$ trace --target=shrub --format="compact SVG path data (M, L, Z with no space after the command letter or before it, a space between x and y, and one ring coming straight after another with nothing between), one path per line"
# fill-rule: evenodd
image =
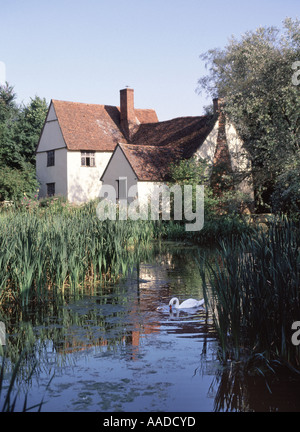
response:
M0 172L0 201L9 200L16 202L20 202L24 197L24 192L28 197L33 198L38 188L38 184L35 175L35 169L28 163L23 170L14 168L11 168L7 166L1 167Z

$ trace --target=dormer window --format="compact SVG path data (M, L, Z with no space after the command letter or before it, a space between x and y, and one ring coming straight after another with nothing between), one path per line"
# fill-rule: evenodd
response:
M95 161L95 152L93 151L88 152L84 151L81 151L81 166L86 167L94 167L96 166Z

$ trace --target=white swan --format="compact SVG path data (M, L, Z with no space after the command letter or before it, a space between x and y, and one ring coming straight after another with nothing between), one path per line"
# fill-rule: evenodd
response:
M183 309L196 308L201 307L204 303L204 299L200 300L199 301L191 298L184 301L180 304L178 298L175 297L171 299L169 303L170 310L172 310L172 306L173 307L176 309Z

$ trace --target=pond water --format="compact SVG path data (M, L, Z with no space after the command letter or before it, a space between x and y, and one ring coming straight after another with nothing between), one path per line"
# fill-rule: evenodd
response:
M181 300L191 297L199 299L203 298L202 286L196 256L204 252L196 248L183 245L169 244L146 260L139 262L124 280L79 298L59 303L44 310L37 309L17 318L11 312L11 322L6 322L7 332L7 354L12 360L17 357L25 346L29 347L21 362L17 380L20 390L15 411L22 410L25 394L27 394L27 407L43 402L42 411L68 412L85 411L112 412L116 411L133 412L193 412L233 410L279 410L285 402L272 398L264 385L249 382L237 375L232 378L232 371L222 370L217 358L218 343L215 336L210 315L204 307L190 313L185 312L171 313L166 305L174 295ZM300 397L291 395L292 407L297 406ZM11 372L7 372L3 386L8 388Z

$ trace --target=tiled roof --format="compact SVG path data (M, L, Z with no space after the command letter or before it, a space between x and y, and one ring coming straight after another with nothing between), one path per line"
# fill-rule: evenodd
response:
M186 117L178 118L168 121L150 124L144 124L140 126L137 132L134 136L131 144L119 144L140 181L162 181L168 179L169 167L171 162L175 162L181 159L191 157L202 144L212 129L217 119L215 116L203 116L199 117Z
M176 148L172 149L168 146L162 147L158 146L138 145L130 144L119 144L131 166L138 178L138 180L147 181L162 181L167 179L168 175L168 169L171 162L179 159L179 154Z
M185 158L191 157L199 148L212 130L218 117L213 115L193 117L180 117L168 121L158 122L157 116L154 110L148 109L135 109L137 123L134 129L134 134L129 142L126 138L120 124L120 108L115 106L90 104L52 100L53 104L64 139L69 150L104 151L113 152L118 144L119 144L135 172L139 180L148 181L160 181L167 180L170 163Z
M64 139L69 150L76 150L113 151L118 142L127 142L123 134L120 124L120 111L119 107L114 106L91 104L52 100L55 111ZM135 109L137 123L149 123L158 121L155 111L147 109Z
M163 146L171 143L178 144L189 143L194 140L207 135L212 129L214 122L214 116L199 116L197 117L181 117L166 121L160 122L153 124L145 124L141 125L132 140L132 143L136 143L142 145L156 145Z

